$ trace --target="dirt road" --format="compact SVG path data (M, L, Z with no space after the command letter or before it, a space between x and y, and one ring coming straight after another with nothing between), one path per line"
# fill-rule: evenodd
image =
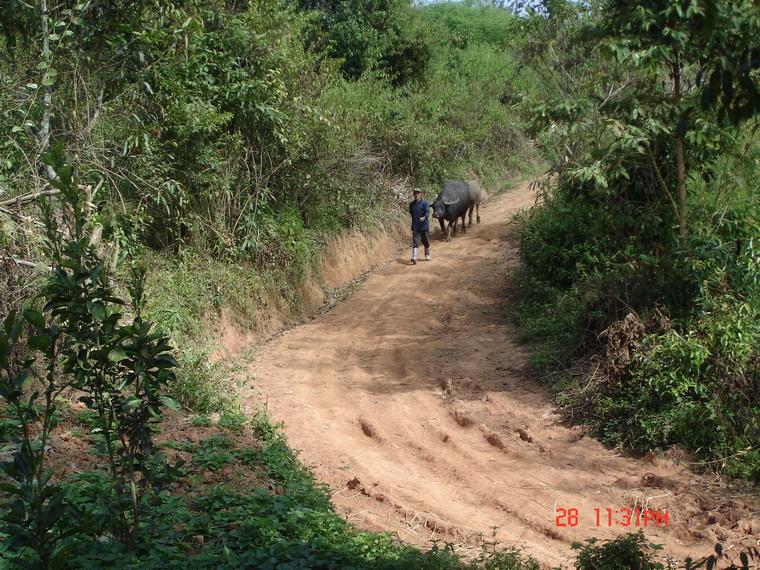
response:
M610 538L626 530L614 523L625 523L624 508L643 505L667 514L669 526L647 522L646 534L675 556L706 554L718 540L728 549L755 543L760 533L759 503L661 458L631 459L607 449L577 428L565 427L540 387L527 377L525 349L517 344L508 317L510 306L509 269L517 264L516 246L506 223L515 211L533 204L535 197L525 184L481 208L483 223L446 244L433 235L433 261L409 266L407 249L372 273L358 290L328 313L283 334L263 346L251 368L253 388L245 401L250 412L265 403L274 419L284 422L289 441L320 480L330 485L337 510L360 527L396 533L402 540L428 547L432 538L456 542L465 552L493 534L505 546L519 545L546 565L569 561L571 542L591 537ZM577 526L573 516L557 519L559 509L578 509Z

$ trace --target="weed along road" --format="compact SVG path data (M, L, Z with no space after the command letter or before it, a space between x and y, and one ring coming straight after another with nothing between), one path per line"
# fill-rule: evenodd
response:
M758 500L742 496L663 457L630 458L606 448L578 428L564 425L541 386L529 375L527 355L508 320L514 293L508 274L518 264L517 247L508 222L514 212L534 204L536 195L526 183L508 193L494 197L481 209L482 223L447 244L432 232L432 261L409 265L408 248L373 272L356 292L333 310L268 342L250 367L254 387L244 400L249 413L266 404L274 420L284 422L288 440L319 479L330 486L337 511L361 528L392 532L405 541L427 547L433 538L456 543L465 553L493 535L504 546L518 545L547 565L569 561L572 542L596 536L602 540L638 528L671 555L682 557L709 553L715 543L756 546L752 533L760 528Z

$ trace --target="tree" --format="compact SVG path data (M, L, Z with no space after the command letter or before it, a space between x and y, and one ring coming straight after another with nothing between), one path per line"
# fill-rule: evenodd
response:
M13 136L17 147L33 157L34 166L48 181L55 177L52 167L41 160L62 131L68 132L70 138L76 122L73 117L85 116L82 134L88 135L99 117L104 104L122 91L117 87L129 83L130 70L144 65L135 54L130 54L128 47L134 43L134 30L142 29L138 22L151 3L134 0L64 0L57 2L50 0L0 0L0 35L6 41L0 43L0 55L7 55L12 67L20 62L37 69L19 69L19 84L13 102L17 108L7 110L17 115L19 124L13 127ZM88 81L98 86L96 97L91 97ZM85 109L77 108L80 101L84 102Z
M663 88L650 103L659 110L672 139L676 177L676 192L672 192L666 179L650 150L649 154L661 188L676 204L676 214L681 244L685 249L688 233L687 188L687 171L685 141L687 131L694 126L693 118L699 111L717 108L721 119L727 118L736 123L749 118L760 112L760 77L757 72L760 66L760 6L752 0L725 1L687 0L649 0L633 3L623 0L610 0L606 3L601 30L609 41L608 45L618 58L661 80Z
M297 3L301 9L316 13L315 25L317 30L306 42L330 57L341 60L341 70L344 76L355 80L368 70L379 68L385 71L397 85L410 79L421 77L430 55L426 42L420 37L412 37L404 27L404 20L409 4L409 0L301 0Z

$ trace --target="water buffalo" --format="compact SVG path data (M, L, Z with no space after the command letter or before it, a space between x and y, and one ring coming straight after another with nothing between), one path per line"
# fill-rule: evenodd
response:
M466 181L459 180L447 182L432 205L432 216L439 220L442 232L446 234L446 241L450 241L452 226L455 234L457 220L461 218L462 226L462 232L466 232L465 225L465 217L469 212L469 226L472 226L473 210L477 212L477 223L480 223L479 206L482 199L482 191L480 185L475 181L470 180ZM445 221L449 222L448 227L445 227Z

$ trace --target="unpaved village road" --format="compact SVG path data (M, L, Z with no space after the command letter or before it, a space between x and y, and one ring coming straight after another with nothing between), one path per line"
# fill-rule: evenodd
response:
M572 542L590 537L611 538L626 529L608 526L607 510L643 504L669 514L668 528L645 528L646 534L675 556L708 554L717 541L733 551L741 545L756 545L760 532L759 502L663 458L629 458L606 448L577 428L565 427L543 390L527 374L526 349L518 344L508 318L513 291L508 272L518 264L515 240L508 222L514 212L534 204L535 195L526 184L491 200L481 211L483 222L447 244L432 232L433 261L409 265L407 248L373 272L351 297L310 322L289 330L262 346L250 370L255 388L244 399L249 412L266 404L273 419L284 422L288 440L319 479L330 486L337 511L361 528L392 532L405 541L425 547L433 537L458 544L465 553L493 534L505 546L518 545L548 566L569 561ZM578 509L578 526L557 526L556 508ZM601 509L601 524L597 527L595 509Z

